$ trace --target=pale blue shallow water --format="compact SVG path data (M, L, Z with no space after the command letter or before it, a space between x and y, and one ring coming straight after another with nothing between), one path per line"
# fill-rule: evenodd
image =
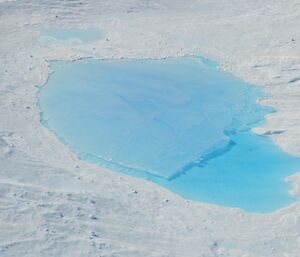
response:
M46 44L60 43L58 42L67 43L77 44L80 43L90 43L96 41L97 41L103 38L103 33L101 30L92 28L87 29L71 28L66 28L51 27L44 29L40 30L40 36L39 41L43 44L48 45Z
M257 104L257 100L264 96L260 87L246 84L233 76L220 70L217 63L205 58L176 58L160 60L106 60L102 61L84 60L73 62L52 62L53 74L41 91L39 104L43 112L43 121L51 129L66 143L84 158L92 162L153 181L187 198L204 202L214 203L226 206L239 207L249 211L264 212L274 211L295 201L289 192L292 186L285 182L286 177L300 170L300 160L283 152L269 138L253 134L250 129L262 123L265 114L274 110Z

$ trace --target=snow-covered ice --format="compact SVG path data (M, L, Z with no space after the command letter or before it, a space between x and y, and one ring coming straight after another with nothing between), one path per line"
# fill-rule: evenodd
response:
M299 110L300 82L299 78L300 66L300 8L299 1L250 0L194 0L180 1L163 0L149 1L143 0L37 1L33 0L15 1L0 0L0 9L0 210L0 256L170 256L208 257L212 256L249 257L299 257L300 247L300 203L295 204L271 214L250 214L238 209L227 208L188 201L152 183L98 167L82 161L41 124L37 101L38 87L47 81L49 71L48 60L74 60L87 57L101 58L162 58L171 56L200 55L214 59L230 72L251 83L264 85L271 97L262 103L273 106L279 111L267 116L267 123L255 132L270 135L277 144L289 153L300 156L300 121ZM61 43L44 46L39 43L39 30L50 26L66 28L95 28L104 32L104 38L98 41L73 45ZM300 175L296 174L288 179L295 184L293 193L299 194Z

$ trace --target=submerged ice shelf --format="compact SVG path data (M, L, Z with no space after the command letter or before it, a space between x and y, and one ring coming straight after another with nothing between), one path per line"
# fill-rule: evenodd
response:
M294 199L288 192L289 185L283 179L300 168L300 159L285 154L273 144L271 140L251 133L251 128L263 121L264 115L273 110L258 104L257 100L263 96L261 89L257 86L247 84L227 73L220 71L217 64L205 58L191 58L185 57L160 60L82 60L74 62L55 62L51 64L54 71L45 87L41 90L40 99L44 122L85 159L131 174L144 177L162 185L188 198L242 208L254 211L271 211L291 203Z

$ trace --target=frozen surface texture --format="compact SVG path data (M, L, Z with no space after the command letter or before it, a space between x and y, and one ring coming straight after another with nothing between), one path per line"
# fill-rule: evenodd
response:
M264 85L271 98L263 102L274 107L279 111L268 116L266 125L254 131L270 136L282 149L300 156L300 107L299 103L300 37L300 6L298 0L280 1L269 0L237 1L202 0L172 1L165 0L149 1L135 0L63 1L37 0L10 1L0 0L0 7L0 130L0 209L0 256L107 256L206 257L226 256L233 257L298 257L300 250L300 207L298 203L269 215L250 214L240 210L215 206L188 201L152 183L96 167L81 160L40 123L40 112L37 106L38 85L43 85L47 80L49 71L48 60L73 60L85 57L106 58L160 58L193 54L199 54L214 59L234 74L251 83ZM38 31L44 27L84 28L99 28L105 35L102 40L84 44L54 44L46 47L40 44ZM288 178L295 183L295 193L299 193L299 173Z

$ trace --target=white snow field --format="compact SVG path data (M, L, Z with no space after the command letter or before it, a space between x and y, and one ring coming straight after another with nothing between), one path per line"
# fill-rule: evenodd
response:
M198 203L186 200L152 183L95 166L81 160L40 123L40 110L37 105L38 87L46 82L49 74L48 60L74 60L85 57L104 58L161 58L170 56L201 55L217 60L226 69L248 82L264 85L271 98L263 102L276 108L278 112L267 117L267 124L255 132L269 134L281 148L300 157L300 0L73 0L0 0L0 232L0 257L69 256L130 257L300 257L300 202L270 214L247 213L242 210ZM105 38L91 43L71 44L58 43L46 45L39 44L39 31L48 27L101 29ZM294 194L300 194L300 175L296 174L289 179L294 183Z

